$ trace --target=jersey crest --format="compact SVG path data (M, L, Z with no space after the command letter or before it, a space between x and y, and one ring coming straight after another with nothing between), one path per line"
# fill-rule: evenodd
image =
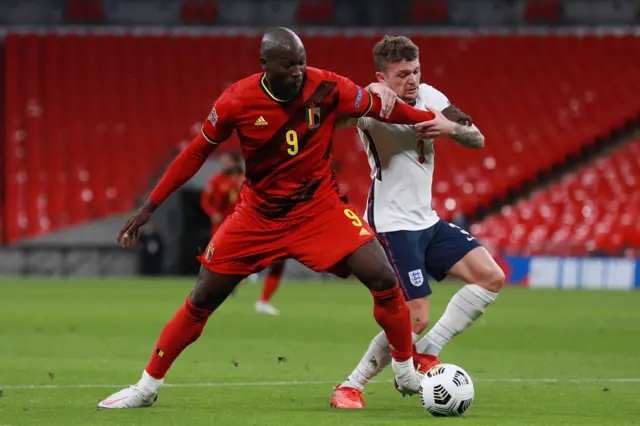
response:
M310 106L312 107L307 108L307 120L309 128L312 129L318 127L321 121L320 108L315 106Z
M421 286L424 282L424 277L422 271L423 270L417 269L419 270L414 270L409 272L408 274L410 279L411 284L417 287Z

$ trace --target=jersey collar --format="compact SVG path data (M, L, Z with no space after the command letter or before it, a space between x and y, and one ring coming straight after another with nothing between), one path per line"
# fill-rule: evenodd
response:
M266 73L263 73L260 79L260 86L264 93L272 100L280 104L285 104L297 98L302 94L307 79L306 72L305 74L300 92L298 94L291 98L284 100L277 97L270 91L266 83Z

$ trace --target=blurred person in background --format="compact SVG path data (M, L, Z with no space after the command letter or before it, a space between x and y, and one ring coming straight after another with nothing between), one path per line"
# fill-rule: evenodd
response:
M215 233L222 223L234 210L236 206L240 201L240 192L244 179L244 169L241 155L237 153L222 153L219 158L221 168L220 172L212 176L201 195L200 204L210 219L212 227L211 236ZM270 266L264 282L262 293L255 305L255 311L260 314L277 315L280 313L270 302L280 283L284 268L284 261L275 261Z

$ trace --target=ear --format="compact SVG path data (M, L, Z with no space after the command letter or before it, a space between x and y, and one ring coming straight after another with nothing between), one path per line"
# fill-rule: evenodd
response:
M384 74L380 72L376 72L375 74L377 81L381 83L385 83L385 81Z
M266 60L262 57L260 59L260 65L262 69L262 70L266 72L267 68L267 64Z

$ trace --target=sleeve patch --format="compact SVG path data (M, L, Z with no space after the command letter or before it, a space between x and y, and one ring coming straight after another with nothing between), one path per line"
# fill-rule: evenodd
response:
M366 109L363 114L360 115L360 117L363 117L367 115L371 110L373 106L373 97L374 95L367 91L366 93L368 94L368 104Z
M218 115L216 110L215 107L213 107L208 117L208 119L211 123L211 124L215 126L218 120Z
M357 93L357 94L355 98L354 107L355 109L359 109L360 108L363 97L363 90L359 87L358 86Z

